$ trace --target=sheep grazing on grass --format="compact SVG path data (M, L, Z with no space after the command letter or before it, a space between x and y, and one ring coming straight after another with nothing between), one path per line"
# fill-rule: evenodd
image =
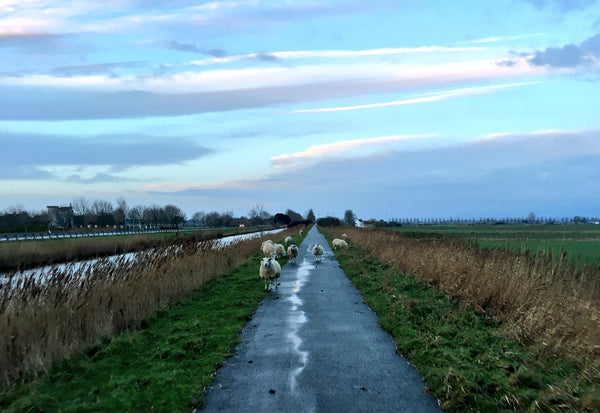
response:
M343 248L347 250L348 248L348 244L345 240L336 238L331 242L335 250Z
M303 235L303 231L301 228L299 231L299 235L302 236Z
M316 262L320 262L324 251L323 247L319 244L313 244L312 249L312 251L315 256Z
M271 290L273 283L274 283L277 290L278 284L278 280L281 274L281 267L279 263L273 258L269 257L261 258L260 270L259 271L260 277L264 279L265 283L265 290Z
M342 235L342 239L345 240L347 240L348 237L346 233L343 233Z
M275 257L277 254L276 248L274 244L272 243L265 242L262 246L261 250L266 257Z
M273 244L275 248L277 258L283 257L286 255L285 248L282 244L276 243L277 244Z
M292 263L296 263L296 257L298 256L298 252L299 252L298 248L295 244L291 244L287 249L287 254L289 257L289 262Z
M292 242L292 238L293 237L290 236L286 237L284 241L286 244L290 244Z

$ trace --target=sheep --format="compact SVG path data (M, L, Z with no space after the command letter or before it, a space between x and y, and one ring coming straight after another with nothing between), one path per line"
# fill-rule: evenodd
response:
M348 247L348 243L345 240L336 238L337 239L333 239L332 244L334 248L334 249L345 248L347 251Z
M290 263L296 263L296 257L298 256L298 252L299 252L298 248L295 244L291 244L287 249L287 255L291 258L289 259Z
M299 235L302 236L303 234L303 229L300 229L299 231Z
M261 249L263 253L266 257L275 257L277 253L275 246L273 243L263 243L263 245Z
M342 239L345 240L347 240L348 237L346 233L343 233L342 235Z
M313 244L312 249L312 251L315 256L316 262L320 262L322 256L324 252L324 251L323 247L319 244Z
M282 244L276 243L277 244L273 244L275 248L276 253L276 257L282 257L286 255L285 248Z
M274 244L274 242L273 241L269 239L269 240L264 241L261 245L261 250L263 249L266 244Z
M278 280L281 274L281 265L273 258L269 257L261 258L260 268L259 273L261 278L263 278L265 282L265 290L270 291L274 282L277 290L278 286Z
M290 236L286 237L284 241L286 244L290 244L292 242L292 238L293 237Z

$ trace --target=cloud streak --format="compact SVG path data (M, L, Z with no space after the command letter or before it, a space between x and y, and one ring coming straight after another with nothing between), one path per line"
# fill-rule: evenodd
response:
M194 65L202 66L237 62L247 60L257 60L266 55L270 56L274 59L290 60L305 59L345 59L410 54L474 52L487 50L485 47L455 47L433 46L423 46L421 47L383 48L356 50L316 50L294 51L277 51L266 53L255 53L234 55L209 59L195 60L189 62Z
M179 139L175 141L168 138L133 136L99 136L82 139L77 139L50 135L2 133L0 137L0 145L3 149L5 160L0 167L0 177L16 178L13 169L22 170L37 170L41 167L54 166L108 166L119 171L136 166L154 166L174 164L196 159L210 154L214 151L191 142ZM39 173L25 173L21 179L33 179L39 177Z
M369 104L337 107L314 109L303 109L292 111L291 113L301 114L304 113L322 113L343 111L378 108L385 107L407 105L431 102L440 101L458 97L463 97L489 93L506 88L516 87L537 84L541 82L523 82L500 85L494 85L479 87L456 89L457 90L446 91L414 98L399 100L388 102Z
M296 166L298 161L319 158L335 154L339 154L350 149L368 146L388 144L417 139L422 139L431 137L436 135L430 134L425 135L398 135L370 138L340 141L327 144L312 146L303 151L297 152L290 155L286 154L279 155L271 158L272 164L277 168Z

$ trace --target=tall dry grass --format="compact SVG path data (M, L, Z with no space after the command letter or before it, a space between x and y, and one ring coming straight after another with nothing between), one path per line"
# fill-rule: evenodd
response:
M509 337L518 340L543 352L565 355L581 355L592 360L591 374L598 374L600 349L600 268L593 266L579 267L563 255L557 259L551 252L535 254L524 252L520 253L504 248L483 249L473 242L458 238L407 234L381 229L343 228L328 228L323 231L334 237L340 237L343 232L347 233L351 244L367 251L377 260L405 274L424 280L450 297L456 298L502 323L503 332Z
M54 361L79 351L106 336L118 331L135 325L154 311L164 307L187 294L209 280L245 262L260 251L260 245L268 236L240 241L225 247L214 240L207 240L200 242L193 238L180 238L176 244L166 245L139 253L129 260L124 255L116 260L104 258L90 265L74 269L73 265L63 269L56 268L40 276L20 277L16 273L0 289L0 388L22 380L50 366ZM281 239L296 233L298 229L289 229L279 233L274 237Z

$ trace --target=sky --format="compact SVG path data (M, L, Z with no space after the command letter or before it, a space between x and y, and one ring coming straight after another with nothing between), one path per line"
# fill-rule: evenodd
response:
M391 219L407 217L526 217L530 212L549 217L600 216L600 0L433 0L425 2L414 0L232 0L228 1L132 0L83 1L65 0L0 0L0 211L12 206L41 211L48 205L66 205L78 198L127 201L128 205L177 205L190 217L196 212L232 212L237 216L247 215L256 204L273 214L291 209L304 215L311 208L317 216L342 216L350 208L361 219Z

